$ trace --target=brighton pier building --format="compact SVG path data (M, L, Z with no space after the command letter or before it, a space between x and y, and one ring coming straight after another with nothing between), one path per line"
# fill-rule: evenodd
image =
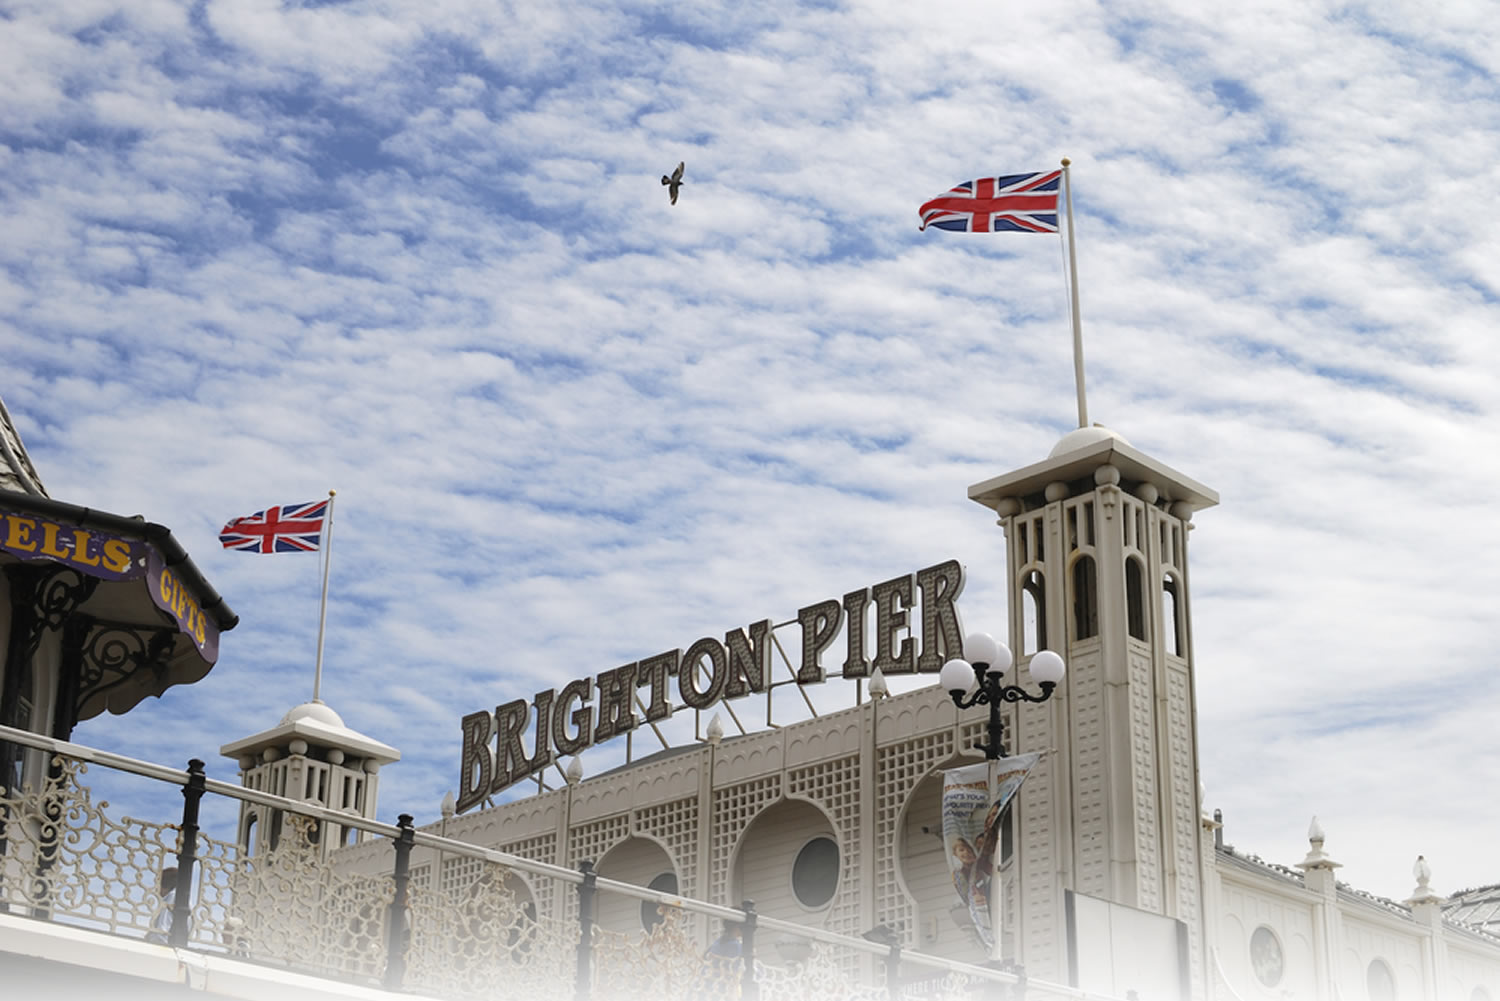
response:
M1235 849L1204 805L1199 776L1189 539L1195 514L1218 503L1215 493L1097 426L1068 433L1045 460L969 487L1004 530L1010 600L1004 626L1017 663L1009 679L1033 694L1038 651L1061 653L1067 672L1045 700L962 707L939 683L890 694L889 678L933 674L964 645L958 613L964 574L956 559L806 606L781 627L763 621L607 672L465 715L454 730L459 793L430 824L376 821L377 775L400 758L396 748L351 730L320 701L295 707L274 727L219 748L240 770L236 783L80 747L10 704L16 676L29 679L32 706L63 704L38 686L35 664L61 625L25 626L12 573L37 562L2 553L11 587L4 670L9 760L31 762L0 798L0 967L40 997L71 977L95 992L165 987L216 997L661 998L935 998L1012 997L1491 1001L1500 995L1500 887L1440 895L1420 859L1407 900L1382 900L1337 881L1337 850L1314 821L1305 858L1276 866ZM955 888L942 835L943 772L1000 753L1042 755L997 823L998 943L987 946ZM107 767L183 787L183 818L113 819L88 793L89 771ZM773 697L801 696L836 674L858 694L853 706L770 722ZM0 463L0 510L34 512L12 487L24 453L7 417ZM577 754L609 740L629 746L624 765L584 777ZM233 830L200 831L196 804L204 796L235 799ZM170 892L158 874L175 866L187 878ZM511 787L535 782L535 793L497 803ZM763 701L762 726L740 724Z

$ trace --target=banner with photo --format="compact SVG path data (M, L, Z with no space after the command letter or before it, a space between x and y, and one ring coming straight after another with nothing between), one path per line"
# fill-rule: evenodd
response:
M956 892L969 913L979 938L988 949L994 946L991 887L997 865L1001 834L1000 815L1042 754L1034 752L945 770L942 804L942 832L946 859Z

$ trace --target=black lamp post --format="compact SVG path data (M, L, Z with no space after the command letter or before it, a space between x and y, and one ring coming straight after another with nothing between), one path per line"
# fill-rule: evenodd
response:
M1013 662L1012 654L1006 646L985 633L972 633L964 639L964 657L950 660L942 666L939 679L941 687L950 694L956 706L962 709L982 704L989 706L988 743L982 747L988 760L1006 757L1003 739L1004 724L1000 709L1003 703L1031 702L1038 703L1047 701L1065 674L1065 666L1061 656L1050 650L1037 651L1032 657L1029 666L1031 677L1040 685L1040 694L1032 694L1019 685L1007 685L1002 682Z

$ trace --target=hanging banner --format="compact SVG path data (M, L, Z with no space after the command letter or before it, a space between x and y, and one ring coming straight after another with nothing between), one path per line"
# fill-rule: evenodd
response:
M969 913L977 934L987 950L995 945L992 923L992 889L997 868L1001 834L1001 814L1042 754L1034 752L945 770L941 811L942 831L945 853L956 892Z
M0 510L0 550L25 560L49 560L90 576L114 582L144 579L150 600L174 620L179 630L190 638L208 664L217 662L219 635L218 624L204 612L195 596L176 572L165 565L155 547L144 540L124 538L94 529L64 524L39 516Z

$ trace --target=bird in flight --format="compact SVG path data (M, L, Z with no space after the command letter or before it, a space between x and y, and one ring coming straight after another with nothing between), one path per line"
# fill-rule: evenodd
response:
M661 178L661 184L669 188L670 203L675 205L677 201L685 168L685 162L679 162L675 170L670 176L664 174Z

